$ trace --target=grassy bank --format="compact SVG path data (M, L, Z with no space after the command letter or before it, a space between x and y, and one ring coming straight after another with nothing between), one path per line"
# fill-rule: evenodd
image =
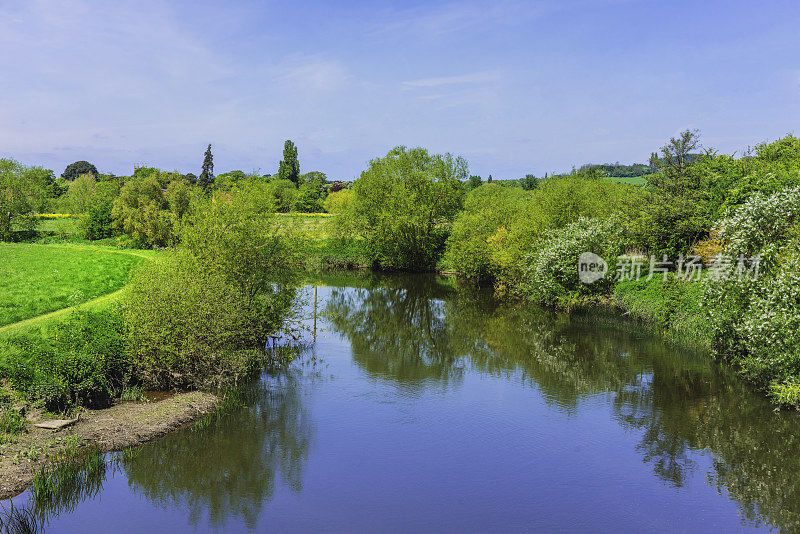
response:
M269 336L281 332L291 319L296 296L296 270L301 257L292 244L324 243L327 236L295 239L297 235L319 236L324 224L322 217L274 216L267 201L249 190L226 193L223 202L203 194L188 200L181 222L170 215L169 226L180 241L161 251L118 248L87 243L41 244L46 237L78 239L72 217L47 218L36 243L0 244L0 380L0 441L13 444L26 436L33 418L72 418L83 410L114 409L123 401L140 398L143 391L217 391L272 363L262 347ZM130 244L144 242L135 232L126 238Z
M341 268L346 269L363 268L370 265L369 260L365 255L364 244L359 240L351 236L343 236L334 229L334 218L330 214L320 213L275 213L276 222L287 234L293 236L304 267L309 270L316 270L332 268Z
M707 319L701 306L703 292L700 282L684 281L671 275L665 280L658 276L650 280L643 279L639 280L622 281L615 286L608 302L612 307L629 316L648 325L668 339L682 343L708 347L710 343L711 335Z
M120 289L127 279L132 268L142 257L132 254L123 254L97 248L82 248L75 246L52 246L0 243L0 299L0 327L88 301Z

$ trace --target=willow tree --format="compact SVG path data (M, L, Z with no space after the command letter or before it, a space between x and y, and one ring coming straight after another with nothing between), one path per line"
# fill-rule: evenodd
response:
M426 270L433 267L441 254L453 220L461 206L464 192L462 181L468 176L466 160L451 154L433 155L423 148L408 149L402 146L392 149L385 157L372 160L368 168L354 184L351 206L343 216L348 219L348 226L363 238L368 256L376 266L393 269Z

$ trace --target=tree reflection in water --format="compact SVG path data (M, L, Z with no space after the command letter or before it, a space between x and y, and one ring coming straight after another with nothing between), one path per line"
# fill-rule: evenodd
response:
M641 440L637 448L643 460L664 483L680 488L697 470L695 451L710 451L715 457L708 482L737 501L743 521L800 532L800 421L795 413L774 413L765 399L753 392L704 354L669 346L629 324L606 326L607 318L600 316L567 316L516 303L498 303L485 292L455 287L430 276L371 280L363 288L334 290L325 310L334 330L346 336L352 346L354 361L366 371L381 378L422 387L432 383L459 384L465 367L485 373L517 378L537 387L557 410L578 411L580 399L600 393L610 397L614 418L623 426L639 433Z
M217 424L198 432L186 431L171 435L146 447L133 459L123 464L132 489L157 504L177 506L189 511L190 521L195 525L205 512L211 524L221 526L230 517L239 517L250 527L254 526L264 504L272 498L277 476L298 492L301 488L303 467L307 461L313 426L303 403L303 391L298 370L288 370L275 376L255 381L244 387L245 405L222 418Z
M355 362L370 373L396 381L407 387L423 384L426 380L434 380L440 383L458 382L462 379L460 361L461 354L455 345L460 342L453 334L445 321L444 302L433 297L431 284L413 286L389 285L366 289L334 290L325 310L326 315L336 331L347 336Z
M578 413L587 399L609 404L613 419L637 436L640 457L663 483L680 488L696 478L700 450L714 457L706 481L738 503L742 521L800 532L800 423L796 413L774 413L766 400L751 391L705 355L668 346L628 324L596 315L568 316L517 303L500 303L485 292L456 286L431 276L360 278L356 287L334 289L324 308L328 323L350 343L354 363L368 374L417 393L431 387L459 388L470 371L517 381L535 387L554 411ZM271 499L278 479L299 492L314 430L304 402L305 377L296 369L254 381L245 388L246 405L204 431L176 433L145 447L134 457L120 460L132 489L156 504L187 509L196 524L205 514L218 527L234 516L255 527L260 512Z

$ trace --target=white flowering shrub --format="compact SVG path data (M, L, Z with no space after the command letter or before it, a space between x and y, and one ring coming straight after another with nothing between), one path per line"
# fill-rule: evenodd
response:
M716 229L724 243L723 254L734 258L760 255L761 259L757 278L752 277L717 279L710 278L705 281L703 304L711 324L712 334L712 348L718 356L736 364L745 377L762 387L769 387L773 397L783 402L790 402L791 396L786 392L799 391L796 387L789 387L800 374L800 249L798 245L798 230L800 226L800 188L788 188L769 196L756 194L727 218L722 220ZM797 403L798 397L791 403Z
M528 256L525 268L525 280L523 291L542 304L567 306L609 293L614 284L614 272L617 256L622 252L623 238L623 226L617 215L606 219L581 219L562 228L548 232L538 245L535 251ZM589 284L582 283L578 274L578 259L583 252L591 252L605 259L609 266L606 276L602 279Z
M753 293L750 303L750 311L744 318L741 324L741 331L747 343L748 353L748 375L759 381L767 381L775 376L782 378L793 376L800 376L800 253L794 251L789 254L774 278L766 279L762 287Z

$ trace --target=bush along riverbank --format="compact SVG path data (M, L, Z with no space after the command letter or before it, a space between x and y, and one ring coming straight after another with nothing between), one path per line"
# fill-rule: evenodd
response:
M530 234L530 225L520 219L527 203L515 199L509 210L514 220L498 221L478 237L470 233L452 234L444 261L457 268L477 254L485 266L485 272L502 292L517 294L543 304L565 308L594 303L611 304L640 319L646 320L672 337L688 339L708 347L715 357L735 367L743 378L781 404L800 405L800 337L800 293L798 251L800 196L800 141L791 137L757 147L754 157L735 159L710 153L691 165L682 158L693 137L690 132L663 148L659 171L646 187L622 197L611 194L593 196L600 206L587 206L580 219ZM590 284L580 280L581 256L590 252L606 260L607 276ZM584 184L572 184L576 203L586 202L579 196ZM533 219L543 218L542 209L535 209ZM535 193L526 202L536 203ZM568 182L558 186L569 190ZM484 241L496 246L482 247ZM509 195L497 190L496 196ZM464 223L457 219L454 228Z
M467 174L466 163L449 155L429 155L426 150L397 148L383 158L374 160L350 190L330 203L334 236L358 242L369 265L382 269L441 270L481 283L493 283L497 294L566 309L599 305L612 307L649 324L671 338L706 347L717 359L735 367L743 378L780 404L800 406L800 218L800 140L791 135L770 143L762 143L742 157L723 155L701 146L698 132L687 131L669 141L651 160L652 172L643 186L608 181L586 170L525 182L525 188L463 179ZM579 260L590 252L606 275L587 283L580 277Z
M276 361L272 354L263 350L266 339L291 325L298 298L297 256L291 239L274 220L271 211L249 195L228 194L223 203L211 198L197 198L181 224L181 244L138 266L118 300L98 309L79 308L64 319L5 330L0 340L0 480L9 481L5 494L30 481L33 471L61 450L60 437L73 436L107 450L135 444L182 425L215 408L219 396L198 391L217 391L234 385ZM44 419L67 420L71 426L56 437L32 425ZM144 404L122 402L145 400L144 391L188 392ZM98 422L113 420L110 426Z

